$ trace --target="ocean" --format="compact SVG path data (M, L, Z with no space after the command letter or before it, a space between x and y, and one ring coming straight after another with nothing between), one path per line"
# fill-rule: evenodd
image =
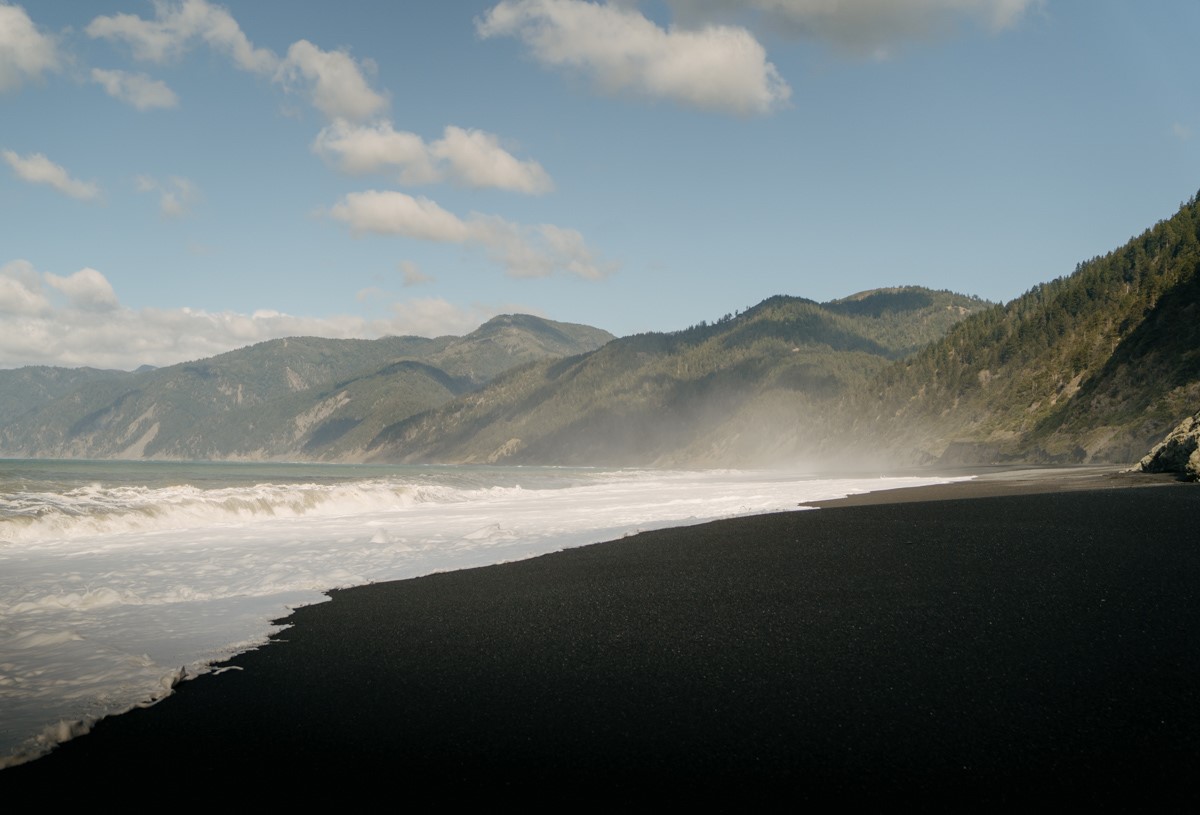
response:
M782 471L678 471L538 467L474 467L0 460L0 768L27 760L82 732L96 719L161 699L179 680L204 672L215 662L264 643L291 608L323 601L330 589L515 560L653 529L742 515L800 509L807 503L867 491L946 482L944 477L822 477Z

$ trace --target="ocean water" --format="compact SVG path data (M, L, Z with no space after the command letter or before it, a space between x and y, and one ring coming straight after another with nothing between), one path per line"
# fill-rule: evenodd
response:
M86 731L95 719L159 700L182 678L204 672L209 664L263 643L292 607L324 601L328 589L510 561L651 529L733 516L798 509L808 502L868 491L943 482L951 478L821 478L786 472L613 470L578 468L414 467L275 464L35 461L0 460L0 768L37 756L63 740Z

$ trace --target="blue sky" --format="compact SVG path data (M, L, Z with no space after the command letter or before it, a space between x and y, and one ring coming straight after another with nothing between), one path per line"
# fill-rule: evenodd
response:
M131 368L205 356L282 335L374 337L389 333L462 334L496 313L522 311L625 333L682 328L782 293L823 301L882 286L917 284L1006 301L1141 232L1200 189L1200 86L1194 81L1200 2L1081 0L681 0L600 4L573 0L328 3L182 0L18 4L0 2L0 367L40 364Z

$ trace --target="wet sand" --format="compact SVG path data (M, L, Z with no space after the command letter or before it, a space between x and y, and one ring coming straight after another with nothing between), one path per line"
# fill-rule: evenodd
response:
M272 800L300 800L318 790L434 791L450 798L474 795L563 804L616 799L691 800L743 805L781 794L791 801L999 805L1052 801L1103 808L1184 806L1200 796L1200 489L1165 479L1088 470L997 474L970 483L875 494L822 504L820 510L751 517L648 533L514 563L333 592L330 602L297 610L275 643L227 662L231 670L185 682L163 703L98 723L93 732L32 763L0 772L0 789L89 789L88 783L143 779L215 790L240 777L270 786Z

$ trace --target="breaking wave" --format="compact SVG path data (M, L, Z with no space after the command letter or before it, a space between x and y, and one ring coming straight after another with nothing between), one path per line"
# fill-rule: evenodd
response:
M350 484L259 484L255 486L203 489L190 486L150 487L88 485L59 494L30 492L0 496L0 541L29 541L67 539L130 532L176 531L228 524L244 524L266 519L343 516L393 511L421 504L466 502L517 490L521 487L494 487L473 489L377 480Z
M289 607L321 601L328 589L515 560L650 529L730 516L795 509L807 501L947 479L815 478L783 473L598 470L562 468L381 468L333 466L25 462L0 466L0 709L0 768L32 758L101 717L164 696L183 675L204 672L211 663L265 641Z

